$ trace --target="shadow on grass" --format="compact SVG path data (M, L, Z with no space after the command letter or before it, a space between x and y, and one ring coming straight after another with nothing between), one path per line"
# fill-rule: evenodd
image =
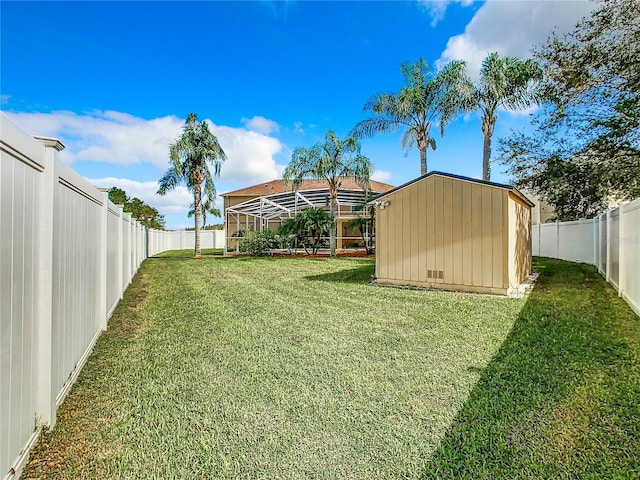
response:
M421 478L637 478L640 469L640 320L591 266L548 259L536 259L536 269L542 273L534 290L497 355L483 373L437 450L428 462Z
M359 261L357 263L359 266L355 268L351 268L329 273L310 276L305 277L305 279L313 281L348 283L359 283L361 284L370 282L375 272L375 264L369 261L365 262Z

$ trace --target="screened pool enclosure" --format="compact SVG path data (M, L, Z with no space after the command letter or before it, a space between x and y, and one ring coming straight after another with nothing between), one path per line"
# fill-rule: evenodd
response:
M307 208L311 207L330 210L329 188L307 188L318 186L320 182L308 182L296 191L279 191L265 195L255 195L257 189L253 187L224 194L225 202L226 252L236 252L240 250L239 238L248 230L260 231L266 229L276 232L284 220L294 218ZM337 246L338 250L363 248L374 241L374 233L365 221L361 229L348 223L355 218L367 218L368 212L364 205L372 196L393 187L372 182L372 189L367 193L355 185L351 188L339 188L337 196L338 209L336 213L337 235ZM278 190L280 185L275 181L264 185L261 190ZM323 232L322 243L329 247L328 232Z

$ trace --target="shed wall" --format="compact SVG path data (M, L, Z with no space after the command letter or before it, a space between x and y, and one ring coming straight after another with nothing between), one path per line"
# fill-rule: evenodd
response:
M524 203L515 194L509 193L509 241L508 252L509 276L510 288L514 288L521 284L524 280L532 271L532 254L531 225L532 215L530 207Z
M390 193L379 199L390 203L387 207L376 211L377 236L376 243L376 274L379 283L395 284L478 292L506 294L508 286L507 246L509 241L508 232L508 192L500 188L463 180L434 175Z

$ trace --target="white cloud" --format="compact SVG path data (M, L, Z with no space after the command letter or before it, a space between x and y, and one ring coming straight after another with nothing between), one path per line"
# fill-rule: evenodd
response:
M142 182L123 178L108 177L97 179L87 179L90 183L97 187L103 187L110 188L115 186L124 190L130 198L136 197L157 209L161 214L178 213L183 213L188 212L190 206L193 201L193 195L186 187L182 186L177 187L163 196L156 194L158 187L158 181L146 181Z
M253 131L267 135L271 133L278 132L280 127L275 121L266 118L261 116L255 116L251 118L242 118L241 120L244 124L247 129Z
M209 121L209 125L212 132L217 137L227 156L227 160L221 170L221 179L227 181L234 181L239 183L252 184L279 178L284 167L276 164L274 157L284 147L278 139L255 132L224 126L216 126Z
M474 79L478 78L482 61L488 53L495 51L504 56L530 57L532 47L543 43L553 31L563 33L570 31L580 18L588 15L594 7L593 3L584 0L576 1L498 1L488 0L477 12L465 29L465 33L450 38L445 49L436 65L440 66L450 60L459 59L466 61L469 75Z
M34 135L41 135L59 138L67 146L61 153L61 159L67 163L82 161L104 162L116 165L127 165L148 162L163 170L167 166L168 145L181 133L183 121L175 116L169 116L148 120L125 113L110 111L95 111L84 115L68 111L55 111L50 113L9 113L10 116L28 132Z
M382 182L386 182L392 178L392 176L391 172L386 171L382 170L375 170L373 174L371 175L371 179L377 181Z
M167 116L149 120L125 113L112 111L98 111L82 114L66 111L57 111L50 113L6 113L26 131L32 134L59 138L67 146L61 153L61 159L67 163L82 161L102 162L120 166L141 163L150 163L163 172L168 166L168 147L181 134L184 120L174 116ZM217 137L228 158L221 168L221 179L248 184L279 178L283 168L272 157L284 148L278 139L256 132L244 129L216 125L207 119L211 130Z
M420 3L424 6L431 18L431 26L434 27L444 18L448 5L452 3L459 3L464 6L468 6L472 4L474 0L421 0Z
M297 133L304 133L304 129L302 128L303 124L301 121L295 121L294 124L294 132Z
M2 94L1 96L0 94L0 103L2 104L6 104L8 103L11 96L6 94Z

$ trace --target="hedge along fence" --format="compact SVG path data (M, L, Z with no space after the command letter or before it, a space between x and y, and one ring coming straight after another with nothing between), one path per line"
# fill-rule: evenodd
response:
M532 232L533 255L536 255L586 263L596 266L599 272L618 292L629 304L638 315L640 315L640 198L632 202L607 211L592 219L569 222L561 222L533 225Z
M57 408L63 401L102 331L107 328L107 321L146 256L170 249L193 248L193 233L148 231L118 206L108 200L106 192L99 190L59 160L57 153L65 147L56 139L29 136L0 112L0 458L0 478L11 478L18 475L43 425L55 426ZM203 232L203 246L223 246L224 232Z

